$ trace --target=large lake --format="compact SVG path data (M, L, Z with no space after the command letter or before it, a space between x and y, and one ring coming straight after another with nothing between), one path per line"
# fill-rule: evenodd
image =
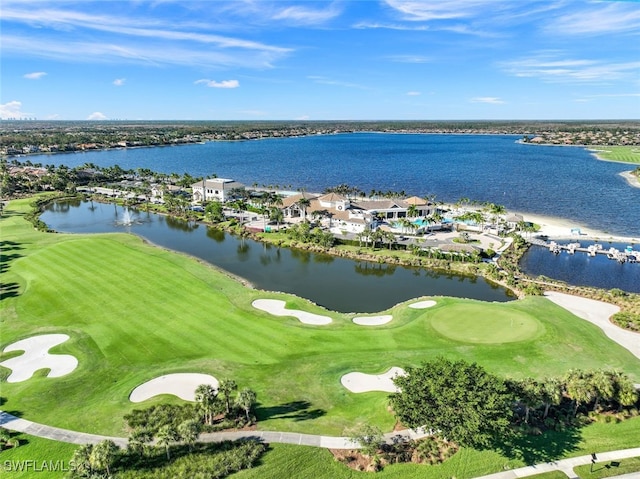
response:
M135 223L129 227L121 224L125 213L121 207L108 204L75 201L49 204L40 218L55 231L81 233L125 232L137 234L160 246L195 256L249 281L257 288L292 293L330 309L343 312L379 312L405 300L422 296L442 295L464 297L490 301L507 301L514 298L503 288L479 278L433 272L428 270L344 259L300 250L276 247L246 239L240 239L216 229L155 214L140 212L134 214Z
M30 157L30 161L78 166L90 162L102 167L117 164L126 169L146 168L165 173L189 173L194 176L213 175L232 178L249 185L273 185L316 192L344 183L358 187L367 193L371 191L404 190L407 194L436 195L436 200L452 202L462 198L498 203L512 210L572 219L578 224L598 229L608 233L640 238L640 189L631 187L618 173L633 169L632 165L598 161L585 148L524 145L516 141L521 137L510 135L451 135L359 133L236 142L217 142L169 147L126 149Z

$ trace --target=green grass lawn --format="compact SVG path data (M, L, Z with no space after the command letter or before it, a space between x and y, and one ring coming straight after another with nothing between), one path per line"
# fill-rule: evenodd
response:
M636 472L640 472L640 457L636 457L614 461L598 461L593 466L588 465L579 466L573 469L579 476L580 478L589 479L598 479Z
M28 200L11 201L1 222L3 252L1 257L3 298L0 302L0 348L36 334L67 333L72 339L54 348L51 353L72 354L80 360L77 370L59 379L47 378L43 370L25 382L7 384L8 369L0 367L5 411L14 411L31 420L65 428L112 435L123 435L122 416L131 410L165 401L181 401L169 395L134 405L127 398L132 389L149 379L172 372L196 372L234 378L241 387L250 387L258 393L257 415L260 429L339 435L356 422L368 422L390 432L394 424L385 393L352 394L342 387L339 377L348 372L382 373L392 366L416 365L440 355L475 362L502 376L556 376L571 368L615 368L627 372L635 382L640 382L640 361L604 336L599 329L540 297L499 304L452 298L436 298L436 307L416 311L401 304L386 312L394 316L392 323L378 327L363 327L351 323L351 316L325 310L295 296L253 290L195 259L150 246L135 236L123 234L80 235L48 234L35 231L21 216L28 208ZM308 326L291 317L275 317L252 308L251 301L260 298L277 298L287 300L287 307L331 316L335 321L329 326ZM451 459L457 470L475 470L477 460ZM483 469L490 469L505 458L497 454ZM626 439L639 442L640 427ZM392 466L385 474L394 474L394 469L415 466ZM20 353L0 354L0 361Z
M9 449L0 452L0 476L9 479L31 479L35 477L39 479L46 479L63 478L71 466L70 459L78 446L71 444L54 441L24 434L14 434L13 437L20 439L20 447Z
M593 146L588 148L593 150L598 157L604 160L628 163L640 164L640 147L636 146Z

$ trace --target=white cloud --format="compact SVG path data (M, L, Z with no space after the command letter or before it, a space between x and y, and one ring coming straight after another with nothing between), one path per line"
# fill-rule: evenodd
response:
M37 80L47 75L47 73L45 72L31 72L33 73L28 73L24 75L23 74L23 78L31 80Z
M475 15L479 12L500 5L494 0L457 0L437 1L405 0L386 0L386 4L393 9L401 13L405 20L416 21L445 20L467 18Z
M305 121L310 119L310 116L308 115L303 115L296 118L294 119L297 121Z
M290 20L300 24L313 24L322 23L334 18L340 14L340 11L332 4L329 9L321 10L316 10L300 6L293 6L285 8L272 16L273 19L278 20Z
M471 102L476 103L497 104L504 104L505 102L499 98L495 97L475 97L470 100Z
M308 76L307 78L314 81L315 83L327 85L347 87L348 88L354 88L358 89L369 90L370 88L359 84L337 80L334 80L326 77L320 76Z
M87 119L88 120L105 120L108 118L101 112L94 112L88 116Z
M21 111L22 105L21 101L11 101L4 104L0 104L0 119L18 118L22 118L30 116L30 115Z
M401 63L408 63L421 64L430 62L431 58L425 56L417 55L401 54L403 55L392 55L387 57L390 61Z
M196 84L203 84L208 87L215 88L231 89L238 88L240 85L238 80L224 80L219 82L214 80L202 79L193 82Z
M585 9L554 17L544 29L549 33L564 35L591 35L612 34L619 35L626 32L637 35L640 31L640 10L635 2L606 2L597 4L588 5Z
M615 62L607 63L602 60L574 59L569 58L563 59L558 57L559 52L541 53L529 58L500 63L503 70L512 75L519 77L534 77L550 83L570 82L591 83L608 83L615 80L637 77L640 67L640 61L616 63Z
M420 96L421 94L421 92L415 91L410 91L405 94L408 96Z
M114 79L113 84L115 86L123 86L125 83L126 79L124 78Z
M211 25L197 24L184 24L151 17L146 18L93 14L56 9L39 8L21 9L19 4L4 7L2 14L4 21L24 24L32 28L29 34L8 34L3 36L3 51L18 54L69 61L88 62L119 62L123 60L135 63L154 64L169 64L203 66L237 66L253 68L271 68L273 62L290 53L291 49L231 36L211 34ZM82 30L94 34L81 36L73 33ZM98 32L106 32L109 37L102 39ZM79 38L88 39L82 42Z

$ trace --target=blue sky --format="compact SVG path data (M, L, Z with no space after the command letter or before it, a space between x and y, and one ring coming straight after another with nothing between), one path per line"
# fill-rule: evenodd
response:
M640 119L640 1L509 0L448 0L272 1L250 0L216 1L77 1L3 0L0 7L1 65L0 117L48 120L122 119L133 120L318 120L577 119Z

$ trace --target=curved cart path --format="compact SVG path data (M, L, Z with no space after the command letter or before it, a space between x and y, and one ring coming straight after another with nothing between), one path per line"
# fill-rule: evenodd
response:
M335 449L359 449L348 437L325 436L287 432L265 431L227 431L229 432L203 433L199 436L199 442L219 442L227 440L250 439L255 439L270 443L281 443L302 445ZM103 440L109 439L121 447L127 447L128 438L106 436L73 431L45 425L19 418L0 410L0 427L47 439L76 444L96 444ZM423 437L429 434L423 431L404 430L385 434L385 440L390 442L397 437L416 439Z

